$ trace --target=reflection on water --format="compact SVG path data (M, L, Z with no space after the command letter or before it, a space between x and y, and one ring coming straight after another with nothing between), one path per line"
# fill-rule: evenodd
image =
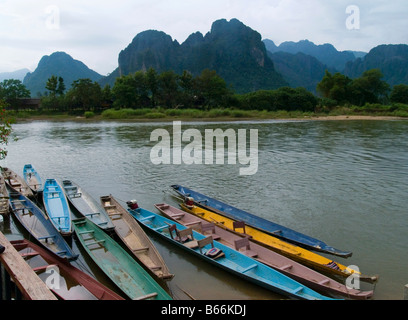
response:
M275 121L220 123L182 123L182 131L195 127L203 133L205 129L257 129L259 134L259 172L252 176L239 176L240 165L153 165L150 160L150 150L158 142L149 142L152 130L162 128L172 132L172 123L135 123L103 122L99 123L49 122L45 121L13 125L19 140L8 145L9 155L1 164L21 174L24 164L31 162L43 178L72 179L97 199L101 196L111 194L123 202L135 198L144 208L156 212L153 204L164 202L177 206L178 202L166 192L171 184L181 184L246 210L320 239L337 248L353 251L353 257L346 259L335 258L342 264L358 266L364 274L380 274L380 280L376 287L375 299L401 299L404 285L408 283L407 264L408 239L405 235L408 229L406 189L408 189L408 123L404 121ZM174 292L186 291L197 299L276 299L281 297L247 283L204 263L159 239L152 238L175 276L169 285ZM6 233L18 233L13 226Z

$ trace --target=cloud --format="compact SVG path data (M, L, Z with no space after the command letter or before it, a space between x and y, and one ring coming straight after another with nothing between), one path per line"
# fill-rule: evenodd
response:
M297 41L307 39L317 44L331 43L339 50L368 50L382 43L407 43L408 15L408 7L405 0L395 0L386 2L382 0L327 1L323 0L181 0L120 0L116 1L90 0L53 1L49 0L0 0L0 71L12 71L27 67L34 70L41 57L56 51L65 51L76 59L82 61L97 72L104 74L111 72L116 68L119 52L125 48L139 32L149 29L162 30L181 43L191 34L198 31L204 34L210 31L212 22L222 18L236 18L260 33L264 39L268 38L278 44L284 41ZM357 5L360 12L360 29L350 31L346 26L347 15L346 8L351 4Z

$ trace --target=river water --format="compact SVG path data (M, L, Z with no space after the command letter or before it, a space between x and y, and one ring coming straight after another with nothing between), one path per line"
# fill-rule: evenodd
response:
M171 196L170 185L180 184L324 241L333 247L354 252L349 259L332 258L345 265L355 265L366 275L381 275L375 287L375 300L398 300L403 298L404 287L408 282L408 121L362 121L358 120L336 121L279 121L230 122L183 122L181 130L198 129L204 138L206 129L239 130L258 130L258 169L255 175L240 175L239 169L245 166L238 161L235 165L227 163L221 164L168 164L156 165L152 163L151 152L158 142L149 140L154 129L165 129L172 135L173 123L93 122L59 122L39 121L16 124L12 127L18 139L7 146L9 154L0 164L21 174L24 164L31 163L43 178L70 179L79 184L98 200L100 196L111 194L121 201L137 199L142 207L155 212L154 204L166 202L178 207L177 199ZM283 297L247 283L176 248L149 233L175 277L168 286L176 298L186 298L186 293L196 299L257 299L282 299ZM1 227L10 240L21 237L21 229L13 219ZM84 255L76 265L105 281L97 269ZM75 250L79 251L75 239L71 242ZM247 152L249 156L249 138Z

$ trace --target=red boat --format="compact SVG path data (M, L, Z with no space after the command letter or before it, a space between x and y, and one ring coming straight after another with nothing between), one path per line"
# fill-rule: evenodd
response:
M125 300L125 299L90 276L72 265L67 261L25 239L23 240L11 241L11 243L31 267L47 285L51 291L55 294L58 299L65 300Z

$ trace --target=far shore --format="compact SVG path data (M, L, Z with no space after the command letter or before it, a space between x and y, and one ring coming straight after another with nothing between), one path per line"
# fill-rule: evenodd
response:
M38 115L25 118L16 118L16 123L20 123L38 121L45 121L66 122L70 121L85 122L113 121L118 122L168 122L172 121L205 122L218 122L223 121L228 122L251 121L264 121L268 120L295 121L315 120L316 121L330 121L353 120L381 120L385 121L398 120L408 120L408 118L404 117L372 115L309 115L301 117L244 117L240 118L232 117L217 117L205 118L183 117L167 117L155 119L143 118L117 119L108 119L101 116L96 116L89 118L81 116L59 115L52 116L48 115Z

